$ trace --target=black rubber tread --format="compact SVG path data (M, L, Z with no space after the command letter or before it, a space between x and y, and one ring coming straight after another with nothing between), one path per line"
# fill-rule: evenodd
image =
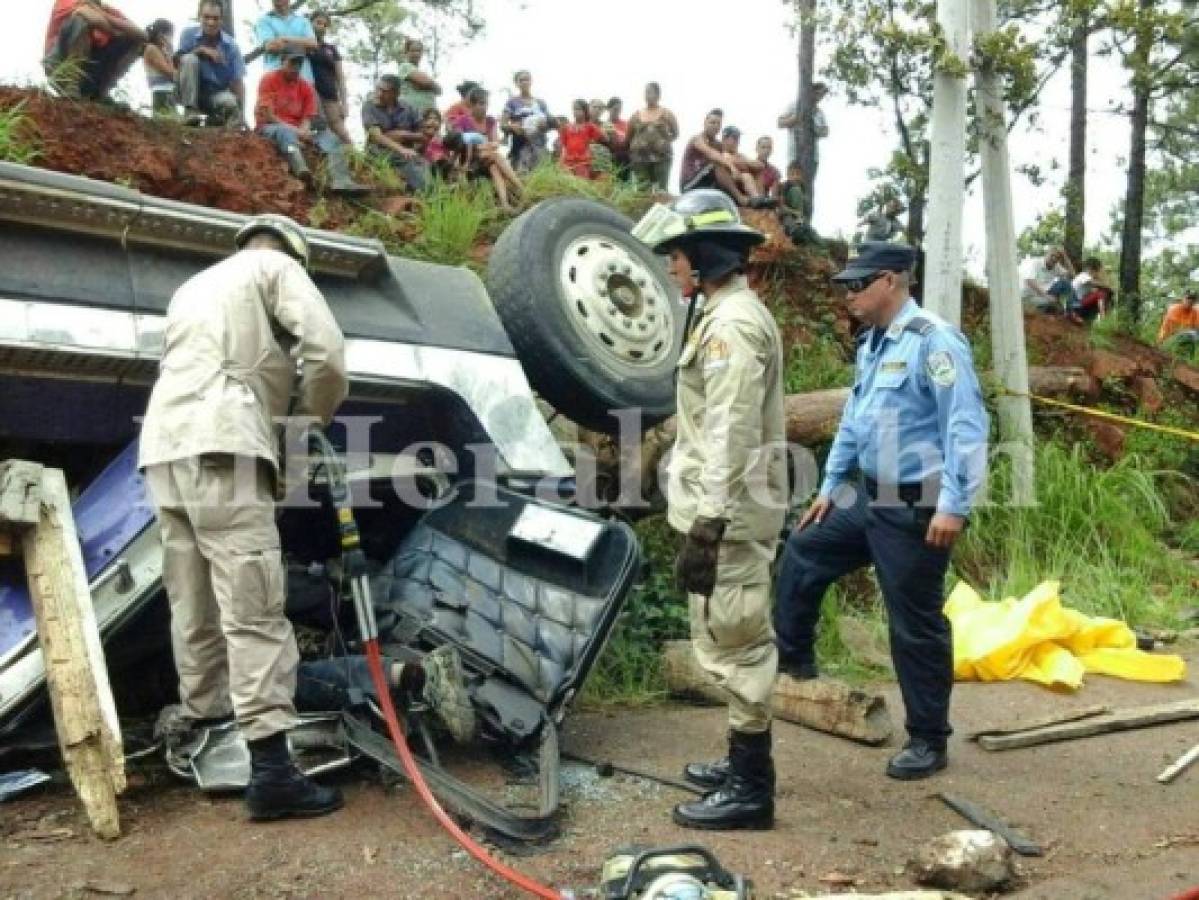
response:
M559 254L569 232L588 225L647 262L669 298L677 295L661 263L650 250L628 234L633 223L618 211L598 202L582 198L563 197L547 200L525 212L504 231L491 252L486 280L489 293L533 388L563 415L588 429L614 434L618 422L610 411L637 408L642 409L645 428L675 414L674 366L681 340L682 321L681 306L672 307L675 345L667 363L652 371L615 371L609 361L597 359L567 319L560 295Z

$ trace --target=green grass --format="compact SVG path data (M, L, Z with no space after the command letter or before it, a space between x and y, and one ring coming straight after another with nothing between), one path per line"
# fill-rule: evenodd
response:
M523 192L522 208L528 208L546 199L559 196L581 196L607 203L635 221L641 217L653 203L652 196L634 185L613 179L589 180L578 178L551 160L546 160L522 178Z
M821 335L808 345L792 347L788 355L784 379L784 386L787 393L792 394L839 387L846 387L853 383L853 366L850 354L834 336Z
M36 161L41 154L36 127L24 110L26 102L23 100L13 106L0 110L0 161L29 165Z
M1190 572L1185 563L1168 553L1165 540L1177 524L1171 520L1167 494L1178 487L1194 491L1194 482L1180 473L1151 467L1141 456L1129 455L1105 470L1094 467L1080 445L1069 449L1055 443L1041 444L1036 455L1036 507L1012 508L1003 502L1010 488L1010 469L1002 464L992 467L991 504L979 507L955 557L954 569L990 600L1022 595L1044 579L1061 580L1064 603L1087 613L1113 617L1134 624L1172 625L1193 596Z
M431 262L450 265L462 265L469 261L485 223L497 214L490 183L448 184L435 180L429 190L423 195L417 212L419 237L405 254Z

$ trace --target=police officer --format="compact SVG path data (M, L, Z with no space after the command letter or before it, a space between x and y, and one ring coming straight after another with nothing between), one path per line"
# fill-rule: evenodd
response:
M770 571L786 506L786 474L781 341L774 318L748 286L743 273L750 250L765 238L742 224L733 202L719 190L698 190L684 194L671 207L655 206L636 227L633 234L670 258L670 272L690 302L687 331L677 369L677 436L672 455L667 495L669 524L687 536L676 565L681 586L688 592L692 640L700 664L727 693L729 706L728 756L714 763L692 763L683 770L686 779L711 791L701 800L676 806L672 817L679 825L701 828L769 828L773 821L774 771L771 754L770 699L777 669L777 656L770 619Z
M887 609L892 655L905 706L909 742L888 764L887 775L906 780L926 777L946 767L949 703L952 684L952 646L950 626L942 611L944 578L953 545L965 526L971 502L985 474L988 422L968 343L958 329L918 307L909 292L915 253L909 246L864 241L859 255L832 280L845 286L852 313L868 327L858 336L855 381L828 458L820 493L787 541L778 579L775 619L782 671L800 678L815 677L814 637L822 598L830 583L873 562Z
M294 387L299 398L293 413L327 423L347 393L343 337L321 294L306 273L309 251L304 232L292 221L280 216L260 216L249 221L236 237L237 253L191 278L174 295L168 308L163 358L143 426L138 456L158 518L164 550L163 581L171 604L172 638L184 718L193 721L226 717L232 710L251 751L251 778L245 797L252 819L321 815L342 806L339 792L312 783L295 768L288 750L285 733L295 722L294 698L298 653L291 625L284 615L285 576L273 504L280 466L275 422L287 415Z

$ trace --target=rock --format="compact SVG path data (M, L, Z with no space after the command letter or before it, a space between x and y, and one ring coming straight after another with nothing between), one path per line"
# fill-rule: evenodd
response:
M1109 459L1114 461L1120 459L1123 455L1126 438L1125 430L1119 426L1109 422L1089 418L1085 420L1084 426L1091 434L1100 452Z
M1165 400L1155 378L1147 376L1139 376L1132 379L1131 387L1138 400L1140 407L1150 413L1157 413L1163 408Z
M909 864L909 871L918 883L933 887L970 893L982 893L998 890L1014 877L1011 848L1001 838L987 830L959 830L942 835L921 847Z
M1140 365L1137 360L1106 350L1097 349L1091 352L1087 365L1087 369L1092 376L1102 381L1108 378L1126 379L1135 375L1140 371Z

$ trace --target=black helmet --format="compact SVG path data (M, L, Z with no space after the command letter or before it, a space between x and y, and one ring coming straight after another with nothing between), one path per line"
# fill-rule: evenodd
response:
M655 204L632 230L633 236L650 246L657 253L667 253L676 246L685 246L701 240L716 243L745 253L766 239L763 234L742 224L737 207L729 196L718 190L700 189L684 193L669 206Z

